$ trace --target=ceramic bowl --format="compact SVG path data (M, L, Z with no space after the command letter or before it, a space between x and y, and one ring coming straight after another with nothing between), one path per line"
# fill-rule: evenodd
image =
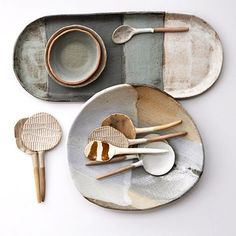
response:
M69 28L64 28L57 32L50 38L46 47L46 51L45 55L46 65L48 71L52 78L57 82L62 85L71 87L79 85L86 81L95 73L99 66L101 57L101 48L99 43L97 39L91 33L84 29L81 29L77 27L71 27Z
M79 113L70 131L68 142L68 157L71 174L77 188L84 197L97 205L109 208L123 210L140 210L149 209L169 203L179 198L191 189L199 180L203 171L204 159L203 145L198 130L192 119L180 104L170 96L160 90L145 86L132 86L127 84L123 84L107 88L96 94L87 101ZM167 140L175 151L176 157L174 167L165 175L160 177L149 175L141 168L130 171L101 180L96 180L96 176L103 174L126 165L132 161L130 161L97 166L85 166L87 160L84 155L84 149L88 141L88 136L95 128L99 127L104 119L109 115L116 112L123 113L129 116L137 127L144 127L157 125L175 121L181 119L183 123L162 133L167 133L177 131L187 131L188 135Z

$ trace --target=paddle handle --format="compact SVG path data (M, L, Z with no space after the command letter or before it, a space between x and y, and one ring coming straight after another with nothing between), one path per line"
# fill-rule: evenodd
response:
M182 120L178 120L178 121L173 122L161 125L149 127L139 128L135 128L135 130L137 134L150 132L163 130L173 127L182 123Z
M133 169L137 167L138 166L134 165L136 163L133 163L133 164L125 166L109 172L105 174L101 175L95 178L98 180L111 176L124 172L128 170Z
M163 135L149 138L143 138L131 140L129 140L129 144L132 145L141 144L151 142L161 141L166 139L182 136L184 136L188 133L184 131L182 132L177 132Z
M158 32L171 32L169 33L174 32L185 32L189 31L189 27L158 27L153 29L155 33Z
M110 164L122 161L130 160L138 158L138 156L136 155L131 155L127 156L118 156L113 158L109 161L105 162L97 161L91 161L87 163L86 162L86 166L102 165L106 164Z
M32 154L32 159L34 174L35 189L36 191L37 201L38 203L42 202L41 194L40 191L40 187L39 172L39 162L37 152L36 152Z
M40 189L42 200L43 202L45 199L46 186L45 171L45 166L44 155L44 151L40 151L38 152L39 160L39 169L40 185Z

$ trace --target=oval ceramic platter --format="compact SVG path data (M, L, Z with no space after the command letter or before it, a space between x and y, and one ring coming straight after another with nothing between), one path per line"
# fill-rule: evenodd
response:
M142 12L140 13L124 13L77 15L65 15L49 16L38 19L27 26L20 35L16 43L14 51L14 71L20 83L29 93L38 98L51 101L81 101L87 99L99 91L110 86L123 83L146 85L150 85L165 91L176 98L186 98L200 94L208 89L218 78L221 70L223 59L223 52L220 40L214 29L207 23L201 19L192 15L154 12ZM107 61L105 69L97 80L81 88L67 88L60 85L55 82L49 77L45 68L44 54L45 52L45 46L52 34L62 27L76 24L83 25L89 27L98 33L102 38L105 44L107 51ZM115 29L122 24L127 24L134 27L158 27L185 26L189 27L189 32L183 33L168 33L144 34L135 36L128 42L122 45L117 45L112 42L112 34Z
M153 208L169 203L179 198L193 187L198 181L203 171L204 159L203 145L198 131L193 121L179 103L175 101L172 97L155 88L140 86L133 86L126 84L122 84L108 88L98 93L87 101L74 122L69 134L68 143L68 157L71 174L74 182L77 188L84 197L90 201L100 206L113 209L132 210L141 210ZM120 112L128 115L133 121L136 127L143 127L166 123L181 119L183 123L168 131L188 131L188 136L168 140L169 144L173 147L176 155L176 160L173 169L167 174L160 177L156 177L148 174L141 168L130 171L101 180L96 180L96 176L103 174L109 171L125 165L131 161L95 166L85 166L87 160L84 155L84 149L88 141L88 135L94 129L100 126L104 118L111 114L116 112Z

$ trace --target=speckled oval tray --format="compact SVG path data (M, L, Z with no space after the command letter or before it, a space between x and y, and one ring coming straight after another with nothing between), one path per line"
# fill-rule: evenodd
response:
M20 83L29 93L38 98L51 101L82 101L87 99L97 92L113 85L124 83L144 84L151 85L167 92L176 98L186 98L200 94L209 88L217 79L221 70L223 59L223 52L221 43L217 34L211 26L201 19L192 15L152 12L141 12L139 13L118 13L75 15L65 15L49 16L41 18L29 24L20 35L16 43L14 51L14 71ZM98 79L92 83L82 88L67 88L60 85L55 82L48 76L44 63L44 59L45 45L52 34L60 28L72 24L78 24L87 26L95 30L103 39L107 48L108 58L106 68ZM113 30L122 24L128 24L134 27L183 26L188 26L190 30L186 33L170 33L144 34L133 37L129 42L123 45L117 45L112 42L111 37Z
M90 201L100 206L114 209L131 210L141 210L148 209L163 205L173 201L179 198L193 187L198 181L203 171L204 159L203 145L198 131L193 121L180 104L170 96L157 89L141 86L133 86L125 84L111 87L100 92L95 95L87 101L75 120L70 132L68 140L68 157L71 174L77 188L84 197ZM134 122L136 127L143 127L166 123L181 119L184 123L167 131L188 131L188 136L168 140L169 144L174 148L176 155L176 160L174 168L167 174L161 177L157 177L147 174L141 167L134 170L102 180L96 180L96 176L125 165L130 161L123 162L99 166L85 166L86 160L83 152L88 140L88 135L94 128L99 127L103 119L114 112L120 112L128 115Z

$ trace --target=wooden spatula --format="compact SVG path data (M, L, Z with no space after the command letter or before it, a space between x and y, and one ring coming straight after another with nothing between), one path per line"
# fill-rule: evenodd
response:
M34 174L35 186L37 198L38 203L40 203L42 200L40 192L39 177L39 164L37 152L32 151L26 147L23 143L21 139L21 135L23 126L28 118L23 118L17 122L14 128L14 133L16 141L17 146L20 150L29 155L31 155L32 159L33 166L34 170Z
M44 202L46 185L45 178L45 172L44 153L45 151L53 149L59 142L61 140L62 132L61 128L58 122L54 117L49 114L45 113L38 113L29 118L25 123L23 127L21 137L24 145L31 150L38 152L39 160L40 188L42 199Z

